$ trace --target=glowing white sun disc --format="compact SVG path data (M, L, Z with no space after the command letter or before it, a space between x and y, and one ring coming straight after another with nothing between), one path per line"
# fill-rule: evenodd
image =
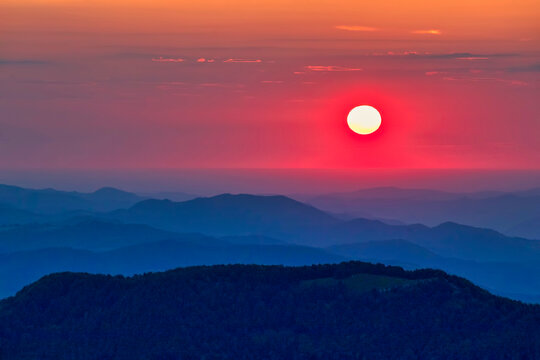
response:
M347 121L348 125L352 131L359 134L364 135L370 134L374 132L380 127L381 123L381 116L377 109L371 106L367 105L362 105L354 108L350 111L347 117Z

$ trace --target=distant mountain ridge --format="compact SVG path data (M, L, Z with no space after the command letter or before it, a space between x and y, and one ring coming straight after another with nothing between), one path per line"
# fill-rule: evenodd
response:
M200 197L199 195L181 192L143 192L137 194L143 198L152 199L165 200L165 199L178 202L185 201Z
M10 205L0 203L0 225L23 224L46 221L45 217L41 215L24 210L19 209Z
M358 217L372 219L380 219L388 224L413 223L420 223L432 226L449 221L467 225L491 228L506 234L536 239L540 239L540 223L537 219L540 213L540 188L513 192L489 191L466 193L458 193L425 189L406 189L391 187L380 187L352 192L323 195L313 197L305 196L298 196L302 201L315 206L327 214L335 218L350 219ZM83 215L91 215L96 212L108 212L120 209L126 209L146 200L153 194L142 196L109 187L105 187L91 193L72 192L49 189L28 189L7 185L0 185L0 216L0 225L5 224L58 221L58 217L65 218L77 215L77 212ZM155 196L162 199L169 197L180 202L210 198L199 198L191 199L193 195L181 193L156 193ZM46 217L52 214L56 217L52 219ZM6 212L11 207L14 211ZM21 211L15 214L16 209Z
M58 224L38 224L22 226L16 226L0 229L0 253L5 253L55 247L64 247L76 249L99 251L111 250L115 248L153 241L163 240L180 237L180 234L157 229L141 224L125 224L92 218L84 219L77 221Z
M455 193L432 190L416 189L407 189L388 187L361 190L353 192L301 197L304 201L326 211L347 214L351 217L380 218L394 219L406 223L420 223L433 226L450 221L472 226L491 228L509 235L524 236L535 239L540 239L540 223L531 221L524 230L519 229L520 224L536 217L540 214L540 188L513 192L490 191L467 193Z
M419 199L442 200L447 200L466 197L475 198L483 198L502 195L506 192L494 191L490 191L463 193L429 189L403 188L387 186L388 187L376 187L347 192L326 194L313 197L310 198L315 199L336 198L345 199Z
M540 241L508 237L492 230L472 227L449 222L431 228L424 225L389 225L380 221L367 219L341 220L313 207L283 196L267 196L222 194L214 197L196 199L183 202L173 202L166 200L148 200L138 203L131 208L110 213L110 217L127 223L141 223L171 231L188 232L198 232L216 236L239 235L263 235L302 245L319 246L327 246L336 244L395 239L408 240L444 256L483 261L507 261L540 260Z
M328 246L337 244L396 239L408 240L442 256L482 261L510 261L537 260L540 249L540 242L516 237L512 238L488 229L482 229L448 222L431 228L424 225L391 225L375 220L364 219L342 220L311 206L283 196L268 196L225 194L207 198L198 198L182 202L174 202L167 200L143 200L126 209L116 210L108 213L74 212L57 215L40 215L6 207L0 209L8 213L6 218L14 221L27 216L26 222L48 223L61 225L71 218L91 219L95 216L102 221L146 225L166 232L201 233L213 236L236 236L241 235L264 236L288 242L312 246ZM15 236L17 231L23 231L25 237L32 227L0 229L0 251L13 251L8 248L2 249L2 242L7 243L10 236ZM107 196L116 190L104 189L99 196ZM70 246L63 244L48 244L47 246ZM93 230L89 229L87 234L91 234ZM46 238L48 234L39 234ZM135 237L141 235L134 233Z
M441 255L479 261L507 261L540 260L540 241L506 236L493 230L473 227L449 222L433 227L418 224L412 225L388 225L379 221L363 219L356 219L335 226L328 233L328 237L334 243L349 243L396 239L407 240L424 247Z
M537 217L532 217L516 224L507 229L505 232L519 236L527 238L538 239L538 229L540 229L540 216L535 216Z
M50 273L67 271L100 274L129 275L168 270L182 266L228 264L308 265L324 263L336 263L346 260L346 257L326 251L324 249L283 244L263 244L251 242L261 240L250 237L228 237L224 239L211 238L207 236L182 234L168 240L157 240L146 243L136 243L112 250L100 252L69 248L44 248L27 251L0 254L0 299L14 294L24 286Z
M130 269L135 272L153 269L165 270L176 266L218 261L267 261L264 251L274 252L278 248L294 245L291 258L280 255L280 261L293 264L295 259L310 262L316 252L323 252L328 262L336 259L353 258L403 265L409 268L428 267L440 268L470 278L498 293L518 294L520 298L537 295L534 290L538 283L540 258L540 241L507 236L492 230L472 227L450 222L431 227L419 224L407 225L391 225L382 221L358 218L346 220L285 196L266 196L242 194L223 194L217 196L178 202L150 199L139 201L127 208L106 212L79 210L48 214L36 213L6 205L0 205L0 226L0 250L9 266L5 267L6 274L20 272L24 281L16 282L19 287L50 271L62 271L62 267L51 267L47 260L47 256L57 264L66 264L64 270L78 270L67 254L72 250L74 259L81 257L80 264L86 264L88 271L108 271L114 268L103 253L123 253L126 259L137 259L130 263L122 263L122 255L117 257L118 269ZM193 263L179 250L155 258L155 263L145 265L144 255L150 259L162 253L167 241L196 242L199 250L203 244L210 254L206 257L188 247L197 262ZM114 196L122 201L131 201L132 195L106 188L88 195L100 202ZM27 265L27 269L18 267L7 259L15 259ZM261 254L246 253L247 249L257 249ZM134 255L135 248L143 250L138 257ZM222 257L210 255L220 251L224 253ZM22 275L33 272L32 278ZM350 249L350 255L344 249Z
M283 196L262 196L243 194L234 195L230 194L224 194L207 198L198 198L182 202L174 202L167 200L148 200L140 202L129 209L116 211L110 214L113 218L128 222L138 222L169 230L187 232L201 232L211 235L250 235L255 234L287 239L301 231L309 233L319 227L338 223L339 221L330 215L311 206Z
M46 214L51 214L77 210L104 211L110 211L131 206L144 199L138 195L113 188L107 187L99 189L93 193L70 192L51 189L27 189L15 186L5 185L0 185L0 204L6 204L22 210Z

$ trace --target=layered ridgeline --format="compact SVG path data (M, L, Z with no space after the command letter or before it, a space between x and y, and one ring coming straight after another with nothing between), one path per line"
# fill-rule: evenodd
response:
M506 236L495 231L447 222L438 226L432 227L421 225L392 225L376 220L362 219L342 220L311 206L283 196L265 196L224 194L209 198L200 198L183 202L174 202L166 200L149 200L143 201L130 208L109 213L108 217L130 223L141 223L171 231L198 232L216 236L260 234L304 245L327 246L338 244L395 239L402 239L411 241L449 256L461 257L470 260L490 261L525 260L540 260L540 241Z
M50 273L68 271L84 272L98 274L119 274L128 275L167 270L182 266L224 264L266 264L307 265L340 262L348 258L317 248L278 243L272 244L273 239L257 237L229 237L220 239L194 234L184 234L172 239L131 245L112 250L99 252L69 248L49 248L4 254L0 254L0 298L13 295L24 286Z
M141 223L173 231L190 232L201 232L206 234L222 236L230 235L262 234L282 239L293 240L299 243L305 240L304 244L312 245L317 241L314 237L323 229L339 223L340 221L326 213L313 207L284 196L262 196L243 194L234 195L230 194L224 194L206 198L198 198L183 202L174 202L167 200L148 200L138 203L131 208L110 213L110 217L126 222Z
M382 219L391 224L408 223L420 223L432 226L448 221L475 226L491 228L509 235L540 239L540 188L510 193L498 192L453 193L433 190L415 189L406 189L387 187L360 190L354 192L338 193L316 196L298 196L294 197L326 211L338 214L343 218L357 218ZM42 215L60 214L67 212L111 211L122 208L128 208L145 199L166 199L181 201L192 199L194 195L183 193L149 193L140 195L112 188L103 188L91 193L60 191L52 189L28 189L7 185L0 185L0 224L6 224L47 221ZM199 205L204 206L204 201L198 200Z
M531 359L540 357L540 306L527 305L491 295L463 279L432 270L408 272L400 268L352 262L333 265L298 267L240 265L186 268L128 278L70 273L52 274L25 288L15 297L0 301L0 358L5 360L46 359L62 360L123 359L449 359Z
M364 219L343 220L313 207L283 196L224 195L181 202L162 200L144 200L126 209L111 212L75 214L41 214L42 220L33 219L31 224L5 225L0 229L0 297L12 295L23 286L51 272L66 271L82 271L94 273L130 274L165 270L180 266L226 263L247 263L301 265L356 259L402 265L408 268L438 268L467 278L495 293L527 301L540 302L540 241L505 236L495 231L448 223L432 227L421 225L390 225L381 221ZM17 216L28 214L25 210L17 210Z
M94 192L89 193L61 191L53 189L29 189L8 185L0 185L0 204L31 212L47 214L59 213L69 211L79 211L83 210L92 211L111 211L116 209L129 207L145 198L129 192L127 192L109 187L100 189Z
M391 219L407 223L420 223L432 226L449 221L475 226L491 228L509 235L540 239L540 188L514 192L500 192L490 191L486 192L458 193L421 189L406 189L390 187L381 187L350 192L329 194L316 196L298 196L304 201L324 210L341 214L350 218L358 217Z

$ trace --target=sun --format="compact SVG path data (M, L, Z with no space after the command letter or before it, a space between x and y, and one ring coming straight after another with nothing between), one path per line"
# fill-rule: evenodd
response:
M349 128L357 134L366 135L370 134L374 132L380 127L381 123L381 116L378 110L371 106L367 105L362 105L354 108L350 111L347 117L347 121Z

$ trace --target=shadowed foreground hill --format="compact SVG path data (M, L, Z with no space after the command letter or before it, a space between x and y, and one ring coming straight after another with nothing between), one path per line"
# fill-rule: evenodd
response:
M540 304L540 262L481 262L440 256L420 246L404 240L395 239L334 246L325 250L336 254L345 256L351 259L375 263L401 266L407 269L417 269L428 268L439 269L454 275L464 277L487 290L493 293L518 300Z
M463 279L432 270L406 272L400 268L356 262L306 267L256 266L239 265L187 268L129 278L69 273L50 275L25 288L15 296L0 302L0 358L5 359L208 359L523 359L540 358L540 308L493 296Z

